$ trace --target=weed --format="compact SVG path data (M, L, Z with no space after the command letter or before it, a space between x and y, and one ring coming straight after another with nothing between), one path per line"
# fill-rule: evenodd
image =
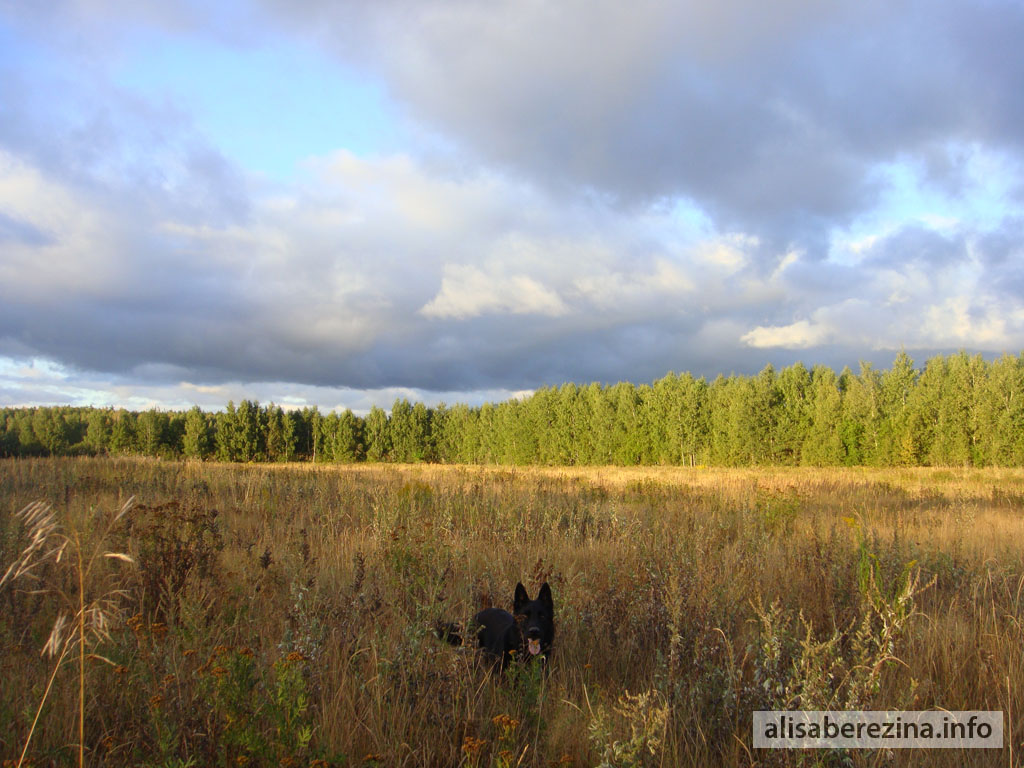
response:
M154 506L138 505L129 530L139 566L144 606L150 611L166 612L170 606L159 604L162 596L174 601L180 595L190 574L194 573L201 578L211 577L215 566L217 554L224 546L216 510L183 506L180 502L175 500Z
M588 727L590 738L598 751L600 759L599 768L629 768L657 764L656 758L664 741L670 710L656 691L650 690L637 694L623 693L612 710L618 717L616 723L603 705L591 711L591 719ZM623 725L630 731L628 737L620 739L613 738Z
M77 762L80 767L85 764L86 657L114 664L93 651L96 646L109 639L112 626L118 618L125 591L112 586L106 564L113 562L135 563L129 555L107 549L107 543L113 530L132 507L133 499L129 499L113 517L107 518L98 509L80 518L70 518L62 523L51 506L42 502L31 503L18 513L27 533L28 542L18 557L9 565L0 581L0 590L21 580L36 581L36 593L51 596L56 601L58 612L43 649L44 654L56 660L25 739L17 765L23 764L42 712L62 665L69 659L77 660ZM42 578L39 573L50 564L54 567Z

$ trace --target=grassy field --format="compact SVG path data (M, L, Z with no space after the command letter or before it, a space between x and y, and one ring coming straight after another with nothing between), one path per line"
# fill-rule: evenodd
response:
M55 459L0 462L0 627L0 759L16 766L27 743L26 764L150 765L613 766L849 765L1024 766L1024 470L605 469L516 469L430 466L234 466L135 460ZM751 748L751 712L760 709L918 709L1003 710L1007 734L1003 751L783 752ZM547 675L531 664L497 680L478 669L473 653L438 642L431 629L438 619L465 621L484 605L508 607L520 579L532 594L545 579L553 588L557 611L556 650ZM28 520L18 512L37 499L52 505Z

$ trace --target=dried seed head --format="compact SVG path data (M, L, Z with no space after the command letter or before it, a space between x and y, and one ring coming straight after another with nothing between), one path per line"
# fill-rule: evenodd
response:
M58 654L63 648L65 644L65 629L69 620L68 614L61 613L57 617L48 639L41 653L51 657Z

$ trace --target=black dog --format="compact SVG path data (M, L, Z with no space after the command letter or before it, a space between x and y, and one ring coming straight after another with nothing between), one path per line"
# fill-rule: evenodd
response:
M551 653L554 634L554 608L552 595L549 585L545 582L541 587L536 599L532 601L521 582L515 588L513 614L499 608L488 608L481 611L475 616L473 622L478 628L476 632L481 653L490 659L494 668L503 669L515 658L528 661L537 657L547 659ZM453 645L463 645L463 640L455 626L450 624L437 626L437 635Z

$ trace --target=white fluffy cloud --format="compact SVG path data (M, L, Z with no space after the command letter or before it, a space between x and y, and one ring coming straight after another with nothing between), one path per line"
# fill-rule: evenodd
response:
M753 347L763 348L772 347L780 347L788 349L805 349L815 347L827 342L832 335L830 329L820 325L813 325L805 319L788 325L770 327L758 326L741 337L741 341Z
M445 268L439 293L419 311L426 317L468 319L487 314L532 314L553 317L565 315L569 310L558 294L531 277L522 274L500 275L488 275L477 267L464 265L449 265Z

